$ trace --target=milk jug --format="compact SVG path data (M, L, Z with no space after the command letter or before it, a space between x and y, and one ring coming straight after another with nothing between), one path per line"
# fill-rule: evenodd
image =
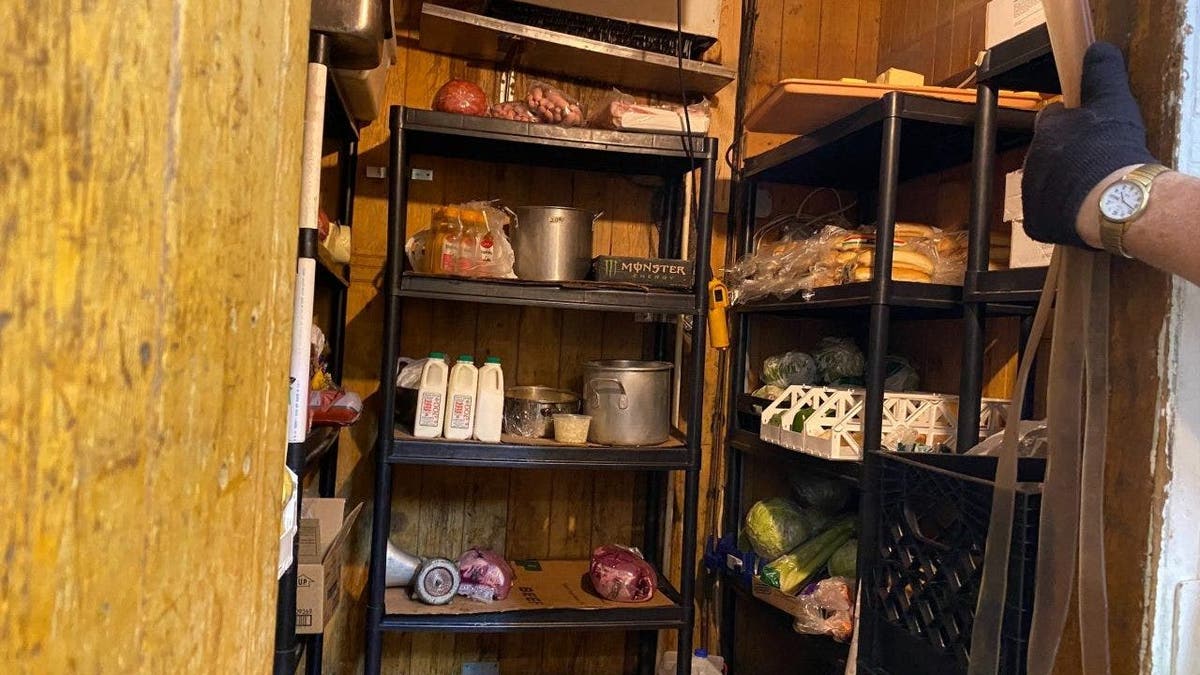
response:
M478 383L478 371L471 355L460 355L457 361L450 371L446 400L444 428L444 434L447 439L464 440L471 438L474 427L476 408L475 400Z
M420 380L414 425L414 436L421 438L436 438L442 434L443 420L447 387L448 369L443 352L431 352L423 367Z
M479 371L476 405L474 437L481 442L500 442L503 415L504 395L504 380L500 357L487 357L484 365Z

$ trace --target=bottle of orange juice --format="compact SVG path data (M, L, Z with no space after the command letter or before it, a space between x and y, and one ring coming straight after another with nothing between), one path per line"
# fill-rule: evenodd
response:
M431 273L438 274L458 274L458 269L463 226L460 219L460 210L454 206L448 206L435 211L433 226L434 233L433 244L431 248Z
M479 238L478 221L482 214L477 210L463 208L460 214L460 219L462 223L462 230L459 245L457 265L457 274L464 276L477 276L477 250Z

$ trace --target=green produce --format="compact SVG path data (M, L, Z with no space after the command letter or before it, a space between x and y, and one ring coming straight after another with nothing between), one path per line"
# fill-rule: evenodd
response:
M828 529L800 545L790 552L768 563L762 570L761 577L768 584L788 594L793 594L799 590L804 583L826 566L831 556L849 539L853 536L855 529L855 516L842 516Z
M835 337L825 337L819 343L817 349L813 351L812 355L822 376L826 382L833 383L848 378L863 378L865 370L865 357L852 339Z
M791 430L798 433L803 431L805 422L815 412L814 409L808 406L803 406L797 413L793 419Z
M745 532L755 552L761 557L767 559L774 559L782 555L814 535L829 521L829 515L813 509L803 509L789 499L781 498L772 498L755 503L747 513L745 524Z
M851 488L845 481L817 476L794 469L789 475L789 481L794 492L794 496L797 503L804 507L810 507L830 513L838 513L846 504L850 496Z
M857 552L858 542L857 538L850 538L830 557L828 564L828 570L831 577L845 577L853 579L857 574Z

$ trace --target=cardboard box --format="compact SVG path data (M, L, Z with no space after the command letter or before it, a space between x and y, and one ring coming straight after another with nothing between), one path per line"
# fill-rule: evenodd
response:
M985 47L989 48L1045 23L1045 16L1041 0L990 0L986 7L985 34Z
M752 595L757 598L793 616L797 616L799 612L799 599L795 596L789 595L780 590L766 583L756 576L752 582Z
M910 86L917 87L924 86L926 77L922 74L897 68L889 68L877 76L876 83L900 86Z
M1054 245L1036 241L1029 237L1023 226L1023 214L1021 184L1023 173L1020 169L1006 174L1003 220L1012 223L1009 268L1048 266Z
M338 498L313 498L303 500L299 531L296 606L296 634L320 634L340 602L342 565L344 560L345 541L353 523L362 508L361 504L343 518L346 500Z
M648 286L684 289L691 289L694 277L694 262L685 260L650 258L606 256L599 256L593 260L593 276L595 280L600 281L633 283Z

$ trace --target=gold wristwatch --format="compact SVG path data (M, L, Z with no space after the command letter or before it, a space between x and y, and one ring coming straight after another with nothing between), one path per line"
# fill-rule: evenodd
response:
M1099 204L1100 218L1100 236L1102 247L1113 254L1131 258L1124 248L1124 237L1132 222L1142 215L1147 208L1154 179L1162 173L1169 171L1167 167L1156 164L1143 164L1123 176L1104 189L1100 196Z

